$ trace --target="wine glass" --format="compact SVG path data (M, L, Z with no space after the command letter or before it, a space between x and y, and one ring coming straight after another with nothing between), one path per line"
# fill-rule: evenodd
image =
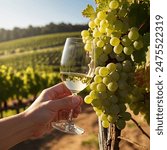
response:
M75 95L87 87L91 80L94 74L95 66L94 52L93 43L90 43L92 48L92 50L87 52L84 48L85 44L83 42L82 38L78 38L72 37L71 38L67 38L65 44L61 58L60 71L61 78L62 80L70 91L71 91L73 95ZM76 134L83 134L85 130L75 125L72 119L73 110L71 110L69 115L69 119L64 121L54 122L52 124L53 127L59 130L67 133Z

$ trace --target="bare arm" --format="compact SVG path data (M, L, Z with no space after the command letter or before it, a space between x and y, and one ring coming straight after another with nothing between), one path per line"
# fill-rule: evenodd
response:
M65 86L62 82L59 84L54 86L43 91L40 95L35 101L28 109L21 113L13 116L1 119L0 120L0 149L6 150L15 145L25 140L35 137L39 137L51 131L52 129L51 122L60 120L65 119L68 117L68 113L70 112L70 109L74 109L74 113L73 117L77 117L77 116L80 112L80 106L82 102L82 101L81 97L77 96L72 96L70 92Z

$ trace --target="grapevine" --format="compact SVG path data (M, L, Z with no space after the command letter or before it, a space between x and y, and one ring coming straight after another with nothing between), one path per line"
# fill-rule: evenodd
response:
M85 103L92 105L94 110L101 121L104 128L109 128L110 124L115 124L118 129L121 130L125 128L126 124L131 118L131 114L127 110L127 106L131 109L135 115L142 114L149 125L150 115L149 108L150 104L149 87L149 28L149 0L132 1L124 0L96 0L96 6L95 10L90 4L83 12L83 16L88 17L90 20L88 24L89 28L87 30L83 30L81 33L82 38L85 44L85 51L91 51L90 43L94 42L96 62L97 66L95 71L95 75L93 81L90 86L91 91L90 91L89 95L85 97Z

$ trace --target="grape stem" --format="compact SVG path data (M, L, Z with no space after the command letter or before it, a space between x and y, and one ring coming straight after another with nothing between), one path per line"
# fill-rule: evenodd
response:
M137 147L138 147L142 150L147 150L149 149L145 146L141 145L136 142L131 140L131 139L128 138L123 136L119 136L118 138L127 142L136 146Z
M131 119L134 123L141 131L149 140L150 138L150 137L143 129L135 119L131 117Z

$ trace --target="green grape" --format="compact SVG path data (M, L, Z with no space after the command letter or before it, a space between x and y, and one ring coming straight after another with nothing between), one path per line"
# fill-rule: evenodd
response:
M99 75L105 77L103 76L107 76L109 73L109 69L106 67L101 67L99 70Z
M97 91L93 90L89 93L89 95L92 99L96 99L99 98L99 93Z
M102 121L102 125L104 128L108 128L110 124L109 123L106 119L105 121Z
M117 82L113 82L115 81L112 82L107 85L109 91L114 92L117 90L118 86Z
M100 21L100 26L104 28L107 28L109 25L108 21L105 19Z
M88 30L83 30L81 33L82 37L86 37L90 35L90 34Z
M97 84L97 91L100 92L105 92L107 89L106 85L104 83L101 83Z
M127 109L125 104L123 103L121 103L119 104L120 112L125 112L126 110Z
M125 54L121 53L120 54L115 56L115 57L117 61L121 61L121 63L124 59L125 61L126 56L125 58Z
M128 12L127 9L123 8L120 8L118 12L118 16L121 17L125 17Z
M103 113L102 113L100 117L101 120L103 121L107 121L107 115Z
M99 37L101 36L101 32L97 29L94 29L93 32L93 37L96 37L94 38Z
M105 33L106 31L106 29L102 27L100 27L99 30L101 34Z
M133 45L136 50L141 50L139 49L143 48L143 42L141 41L135 41L133 44Z
M113 0L109 3L109 7L113 10L118 8L119 6L119 2L117 0Z
M125 62L124 60L122 64L123 68L123 71L126 72L130 72L132 69L132 64L129 60L125 60Z
M108 68L110 72L114 72L116 69L116 64L112 63L109 63L106 67Z
M103 66L104 66L106 61L108 60L108 55L104 53L102 54L101 54L100 58L97 60L101 63L98 65Z
M132 42L128 37L126 34L125 36L123 36L121 41L122 45L128 47L126 46L130 46Z
M108 11L108 14L106 18L109 22L110 26L111 25L115 22L117 18L116 17L116 13L115 15L114 11L110 11L109 13Z
M98 47L96 47L95 52L95 59L97 60L103 53L103 49Z
M95 71L95 75L99 75L99 69L102 67L96 67Z
M118 46L120 42L120 39L116 37L112 37L110 41L110 44L113 46Z
M112 114L118 114L120 111L119 105L117 104L112 104L111 107L111 111L110 109L111 113Z
M129 87L128 86L128 85L126 81L124 80L120 80L119 79L118 84L119 89L123 90Z
M94 81L97 83L101 83L102 81L102 77L100 75L96 75L94 78Z
M96 43L97 47L98 47L102 48L104 46L104 42L101 40L100 40Z
M101 20L97 18L94 20L94 22L98 27L100 24L100 22Z
M121 130L125 128L126 124L125 120L123 119L118 119L116 123L117 128Z
M118 71L122 71L122 67L123 68L121 64L122 63L116 63L116 70Z
M122 31L124 25L122 21L120 20L116 20L113 25L113 28L118 31Z
M131 118L131 114L128 112L124 112L120 114L121 116L121 118L122 116L125 121L129 121Z
M89 95L88 95L84 98L84 102L87 104L90 104L93 100L91 96Z
M127 46L129 47L124 47L124 49L123 50L126 55L131 55L132 54L134 50L132 46Z
M115 123L117 120L117 116L115 115L108 115L108 117L107 118L110 123Z
M139 38L139 34L137 30L130 30L130 32L128 34L128 38L133 41L137 40Z
M98 109L99 110L95 110L96 112L96 114L99 118L101 116L102 112L102 111Z
M103 83L107 86L112 80L111 81L111 76L109 75L105 77L103 77Z
M112 47L110 44L106 44L103 48L104 53L109 54L111 53L113 48Z
M121 72L120 75L120 80L125 80L125 82L128 78L128 74L124 72Z
M102 11L99 11L97 14L97 18L100 20L102 20L106 18L107 16L106 12Z
M85 50L87 51L91 51L92 49L92 44L90 43L86 43L84 47Z
M110 37L112 33L112 30L110 28L106 28L105 31L108 37Z
M100 99L93 99L92 103L91 103L93 107L98 107L96 108L101 109L102 105L102 103Z
M111 37L111 38L115 37L120 38L121 37L121 33L119 32L112 32Z
M96 27L96 25L94 21L90 21L89 23L89 27L92 29Z
M114 46L114 49L113 49L116 54L120 54L122 52L123 48L124 47L120 44L116 46Z
M93 90L97 90L97 83L96 82L92 82L90 85L90 89Z
M110 73L111 80L114 81L118 81L120 77L119 73L116 71L114 71Z
M116 104L118 101L118 97L116 95L112 95L109 97L109 101L110 99L112 103Z

